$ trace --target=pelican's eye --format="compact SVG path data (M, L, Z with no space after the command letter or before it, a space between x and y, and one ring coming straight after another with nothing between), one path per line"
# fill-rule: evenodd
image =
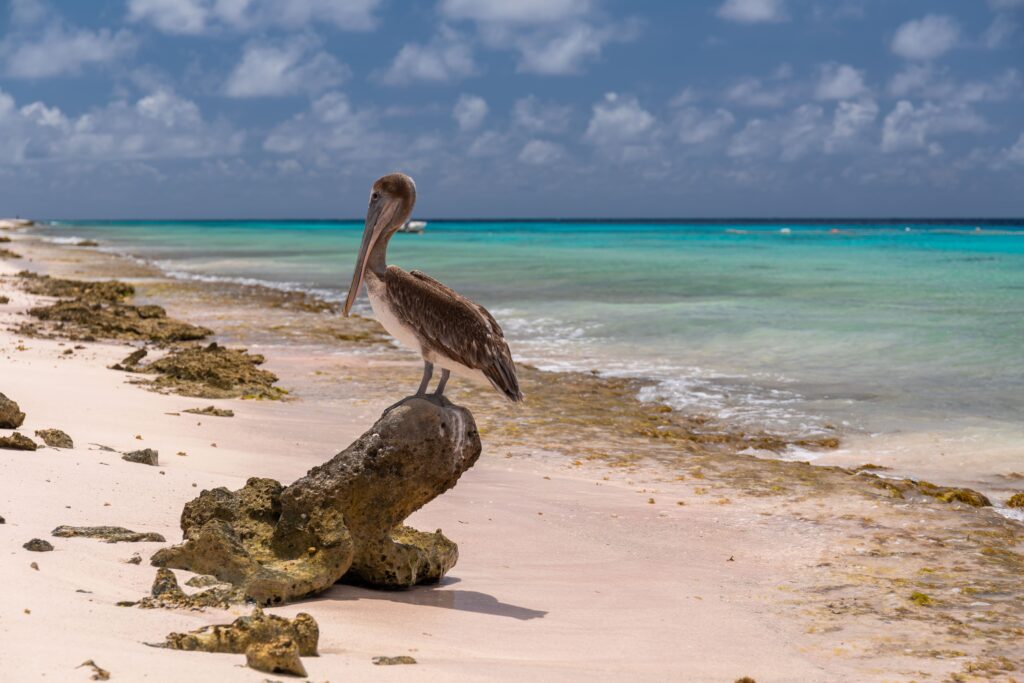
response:
M376 202L380 197L380 193L376 191L373 191L371 195L371 202Z

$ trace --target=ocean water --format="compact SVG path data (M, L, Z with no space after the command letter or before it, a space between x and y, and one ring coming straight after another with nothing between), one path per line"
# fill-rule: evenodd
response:
M707 413L784 433L808 433L833 424L850 433L876 434L1000 428L1019 429L1024 422L1024 224L755 224L500 222L430 222L424 235L395 235L389 250L389 263L423 270L489 308L504 327L515 358L549 369L569 368L648 377L658 382L644 394L687 411ZM251 280L282 287L305 289L339 301L345 295L363 227L355 222L61 222L40 229L49 239L93 238L109 249L143 258L180 277Z

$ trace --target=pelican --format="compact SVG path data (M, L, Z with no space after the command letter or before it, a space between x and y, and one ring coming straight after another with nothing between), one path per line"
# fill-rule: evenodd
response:
M380 177L372 186L362 241L351 283L342 312L347 317L365 279L372 310L383 327L402 344L418 352L424 361L423 376L415 397L441 398L451 373L490 385L511 402L523 401L512 357L501 328L487 310L418 270L409 272L386 264L386 250L390 239L410 218L416 199L415 182L401 172ZM428 395L427 391L435 365L441 368L441 375L435 391Z

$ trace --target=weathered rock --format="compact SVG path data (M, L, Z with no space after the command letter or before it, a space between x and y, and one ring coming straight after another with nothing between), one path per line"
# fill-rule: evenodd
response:
M108 543L129 542L167 542L161 534L153 532L136 532L123 527L111 526L102 526L80 527L63 525L54 529L51 534L56 537L84 537L100 539Z
M147 349L142 348L134 351L118 363L116 363L110 367L110 369L122 371L133 372L137 370L139 362L148 354Z
M263 356L249 353L243 349L229 349L213 343L205 347L194 346L176 349L164 357L140 369L143 373L152 373L160 375L147 383L152 389L200 398L233 398L237 397L271 399L281 399L286 391L272 385L279 379L273 373L258 368L265 360Z
M23 423L26 415L21 411L19 405L14 401L0 392L0 428L7 429L18 429Z
M85 240L81 240L74 245L80 247L96 247L100 246L100 243L94 240L87 239Z
M181 412L193 414L209 416L224 417L229 418L234 416L233 410L227 409L222 409L211 405L204 408L196 408L186 409Z
M244 598L241 594L234 590L215 588L189 595L182 591L173 572L165 568L159 568L152 586L150 596L145 597L138 601L123 601L118 603L119 606L136 606L146 609L164 608L169 609L185 609L202 610L208 607L228 608L233 603L241 602Z
M57 448L65 448L70 449L74 448L73 441L70 436L61 430L53 428L49 429L36 430L35 435L43 440L47 446Z
M38 447L36 443L29 438L17 432L13 432L10 436L0 437L0 449L36 451Z
M136 565L140 565L142 560L141 556L137 553L135 553L124 562L126 563Z
M0 524L5 524L6 522L5 518L1 515L0 516Z
M0 236L0 243L8 243L12 242L11 238L7 236Z
M135 291L132 285L115 280L101 281L82 281L58 278L38 274L27 271L20 271L18 275L22 289L32 294L62 298L83 299L92 301L121 302L133 296Z
M413 657L406 655L401 655L397 656L379 656L373 657L372 661L374 665L383 666L417 664L417 661Z
M170 633L162 646L172 649L204 652L244 654L251 645L259 643L268 644L280 637L289 638L297 644L299 656L317 656L319 629L317 623L309 614L300 613L292 620L272 614L266 614L257 605L251 615L237 618L231 624L209 626L187 633Z
M934 498L946 503L958 502L974 507L986 507L991 506L990 500L979 492L967 488L939 486L923 480L875 478L874 485L887 491L890 497L899 498L905 498L909 495L918 494Z
M42 539L34 538L22 545L24 549L35 552L46 552L53 551L54 549L53 545Z
M196 588L206 588L214 586L221 586L225 583L216 577L211 575L198 575L188 579L185 583L185 585Z
M298 676L306 676L307 674L299 655L299 647L295 641L286 637L280 637L268 643L253 643L246 651L246 665L256 670L268 673L288 674Z
M1024 492L1019 492L1014 494L1007 500L1006 505L1012 508L1024 508Z
M10 301L9 297L5 295L0 295L0 304L8 304Z
M152 564L210 574L237 587L245 595L261 604L277 604L320 592L342 578L384 588L401 588L440 580L458 559L457 546L439 532L425 533L401 526L402 521L429 501L454 486L461 474L475 463L482 449L471 413L446 401L441 405L422 399L412 399L379 419L376 424L348 448L286 488L271 479L250 479L244 488L234 492L222 488L206 491L185 506L181 521L185 543L156 552Z
M0 260L5 259L18 259L22 258L20 254L5 248L0 248Z
M154 466L158 466L158 451L149 448L138 450L123 454L122 459L130 462Z
M196 340L212 335L212 330L167 317L165 309L154 305L138 306L122 303L82 298L71 300L61 300L54 303L29 309L29 314L41 320L54 323L58 334L73 339L91 339L102 338L134 341L141 340L164 344L172 342Z

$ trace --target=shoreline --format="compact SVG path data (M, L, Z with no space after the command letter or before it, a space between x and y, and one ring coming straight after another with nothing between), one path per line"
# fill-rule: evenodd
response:
M384 675L369 664L370 655L399 654L412 647L421 663L402 673L420 679L480 680L483 670L496 680L526 675L542 680L612 680L627 675L694 680L918 680L982 680L1023 659L1020 582L1024 528L992 512L906 490L899 498L870 474L735 454L749 436L636 408L634 383L599 381L580 373L563 390L537 402L537 414L509 414L485 392L460 386L451 398L475 409L486 453L458 486L410 519L421 528L443 527L462 548L463 558L443 584L390 596L345 586L274 612L311 611L322 626L323 656L305 661L316 681L344 674ZM45 655L45 634L66 607L84 629L98 617L112 625L112 634L78 633L67 648L118 674L159 670L252 681L233 656L153 651L137 644L204 623L225 623L239 613L126 610L111 604L146 593L154 570L118 562L136 547L65 541L50 558L19 549L30 533L46 539L55 524L111 523L160 533L174 543L180 506L207 486L239 487L247 476L270 476L289 482L348 443L419 374L414 359L380 344L371 327L352 330L332 320L316 329L288 330L309 313L294 299L270 306L157 279L124 266L125 277L138 278L136 303L159 302L172 316L214 329L219 338L257 350L297 398L286 402L194 399L147 392L106 367L126 355L124 343L89 342L65 359L61 340L21 338L6 329L34 299L3 280L1 362L9 367L0 390L21 403L32 429L67 426L78 446L70 451L0 452L5 486L0 496L3 548L18 559L4 566L2 579L26 605L6 604L0 612L0 633L14 654L13 670L26 679L40 676L42 661L53 675L68 676L68 659ZM46 271L73 277L111 277L95 253L72 247L37 248L16 232L13 247ZM127 450L137 442L160 444L162 474L90 451L89 441ZM165 413L209 403L236 410L236 419L199 419L197 427ZM596 425L590 415L595 400L617 408ZM24 262L0 260L0 273L16 272ZM933 597L929 607L913 602L913 592ZM588 399L564 406L566 393ZM608 625L601 634L586 628L596 622ZM84 583L94 594L73 594ZM637 443L652 445L638 458ZM26 566L38 558L39 574Z

